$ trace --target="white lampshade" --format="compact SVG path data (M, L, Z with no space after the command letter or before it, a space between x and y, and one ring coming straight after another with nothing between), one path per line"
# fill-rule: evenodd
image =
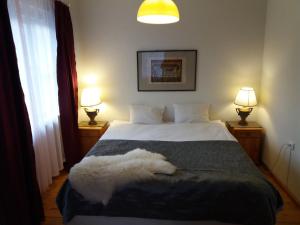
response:
M240 89L237 95L234 103L237 105L245 107L253 107L257 105L257 101L254 89L250 87L244 87Z
M81 106L84 107L93 107L98 105L101 104L100 92L99 88L86 88L82 90L81 97Z
M138 11L137 18L138 21L142 23L153 24L166 24L175 23L179 21L180 19L179 11L175 3L171 0L144 0L144 1L141 5Z

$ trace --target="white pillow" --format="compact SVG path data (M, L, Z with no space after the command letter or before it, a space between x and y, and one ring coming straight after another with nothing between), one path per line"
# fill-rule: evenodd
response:
M209 120L209 104L175 104L173 105L174 109L175 123L184 123L203 122L208 122Z
M130 110L130 121L131 123L148 124L158 124L162 123L163 119L163 117L164 107L155 107L143 105L131 105Z

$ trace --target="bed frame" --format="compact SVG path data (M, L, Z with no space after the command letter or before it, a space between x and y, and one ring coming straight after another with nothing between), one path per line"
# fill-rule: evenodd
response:
M142 218L120 217L114 217L94 216L76 216L72 221L67 224L68 225L238 225L236 224L223 223L212 221L184 221L166 220L150 219Z

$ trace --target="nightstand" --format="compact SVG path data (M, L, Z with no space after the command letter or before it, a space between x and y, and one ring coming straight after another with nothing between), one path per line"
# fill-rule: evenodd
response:
M248 125L244 126L239 125L237 121L227 121L226 124L227 127L230 132L238 141L248 154L253 161L258 165L261 163L261 158L262 146L264 138L264 131L263 129L258 123L254 122L248 122Z
M105 132L109 126L109 124L108 122L104 122L100 121L102 122L97 122L97 125L89 125L88 122L80 122L79 125L79 130L81 153L82 157L86 156L85 155L96 143Z

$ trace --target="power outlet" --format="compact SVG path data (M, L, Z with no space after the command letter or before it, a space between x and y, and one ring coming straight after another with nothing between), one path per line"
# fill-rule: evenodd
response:
M291 142L288 142L288 146L291 151L295 151L295 147L296 145L293 141L289 141Z

